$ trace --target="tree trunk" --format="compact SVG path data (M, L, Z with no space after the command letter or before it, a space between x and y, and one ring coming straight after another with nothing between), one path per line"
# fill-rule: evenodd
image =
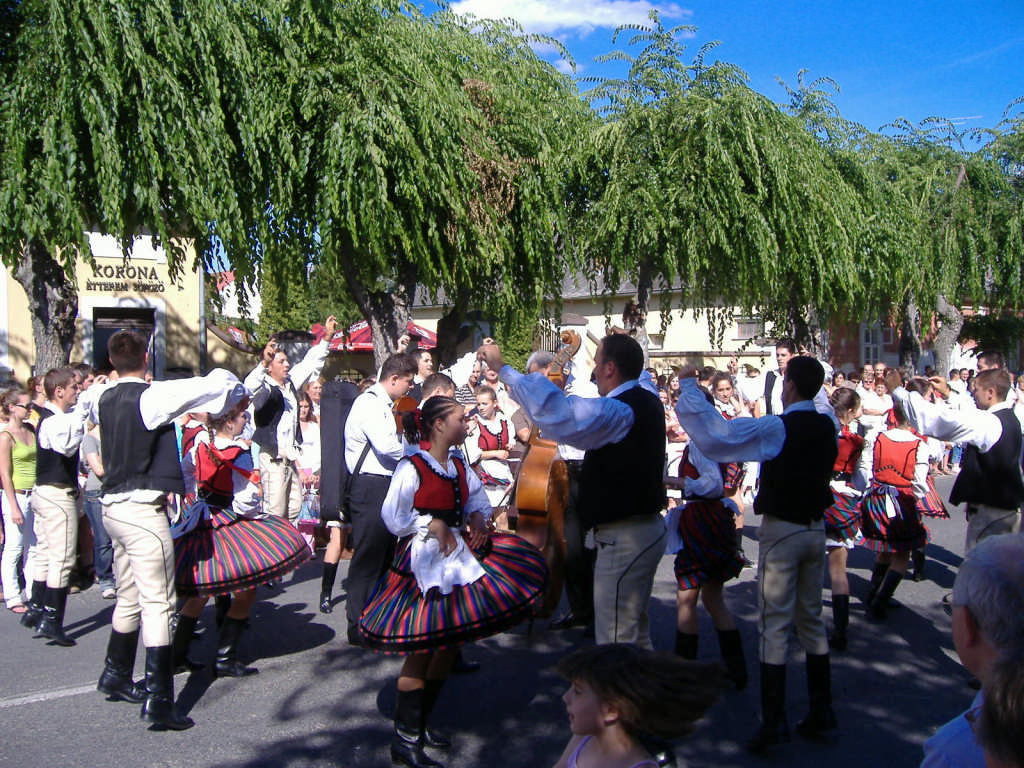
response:
M628 301L622 315L623 326L627 334L632 336L641 346L644 358L644 368L649 367L649 349L650 343L646 328L646 324L653 278L653 273L649 260L642 259L638 270L637 285L635 298Z
M962 313L957 307L948 302L945 296L941 294L936 299L936 309L941 326L933 343L936 362L936 373L942 376L946 376L951 368L951 355L953 347L959 337L964 321Z
M921 353L921 343L919 331L920 327L920 314L912 293L906 297L903 307L901 325L899 359L899 364L911 377L916 375Z
M416 267L407 262L399 268L399 279L390 290L368 289L356 267L357 252L346 233L342 233L343 240L339 262L349 293L360 312L369 324L374 347L374 368L379 370L385 359L396 351L398 339L411 319L411 311L417 283Z
M828 361L829 353L829 334L827 328L820 325L820 320L813 309L807 308L805 313L795 306L788 310L789 319L787 325L791 336L798 347L804 347L818 360Z
M437 327L437 346L436 351L438 370L451 364L457 359L457 346L460 340L459 335L468 310L468 301L460 290L454 297L452 307L439 319Z
M41 241L33 239L22 250L21 258L12 273L27 295L35 349L35 361L32 369L35 374L41 374L51 369L68 365L73 344L78 313L77 285L70 281L61 265L55 260Z

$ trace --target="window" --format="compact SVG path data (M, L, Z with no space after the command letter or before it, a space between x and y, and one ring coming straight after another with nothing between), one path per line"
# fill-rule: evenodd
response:
M744 340L751 339L764 335L764 323L763 318L752 316L735 316L736 330L736 339Z

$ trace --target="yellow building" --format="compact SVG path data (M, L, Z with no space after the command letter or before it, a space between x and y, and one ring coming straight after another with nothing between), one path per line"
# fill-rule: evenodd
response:
M155 378L163 378L169 370L180 369L199 374L201 367L200 325L202 302L201 273L187 270L175 281L170 276L166 252L155 246L150 236L138 236L127 261L115 237L91 233L88 240L96 263L93 267L80 259L75 268L79 311L71 362L83 361L99 368L109 367L106 355L106 342L115 331L126 328L141 332L150 339L150 367ZM0 366L13 369L15 378L22 382L34 373L35 354L27 298L20 284L5 269L5 279L0 280L0 317L5 321L0 333ZM209 333L206 368L226 367L237 372L253 364ZM195 263L195 249L189 243L183 260L187 264Z

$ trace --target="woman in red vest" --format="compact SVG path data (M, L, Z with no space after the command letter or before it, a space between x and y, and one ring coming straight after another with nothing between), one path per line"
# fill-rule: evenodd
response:
M901 407L895 402L891 413L897 426L879 434L874 444L872 483L862 502L861 529L865 537L864 546L877 553L868 592L864 601L868 617L875 620L885 620L888 603L907 570L913 550L923 548L928 538L927 530L922 523L919 504L928 492L928 448L926 442L913 432Z
M450 748L450 739L425 725L461 645L505 630L530 617L545 588L548 570L540 552L518 536L487 533L491 510L481 482L456 447L465 441L467 428L464 408L453 397L429 397L421 410L404 413L403 421L407 442L420 447L399 462L381 511L383 522L401 540L391 567L380 582L361 616L359 627L368 648L381 652L407 654L398 679L391 758L394 764L423 768L441 766L424 752L424 747Z
M236 651L257 593L255 587L291 571L309 557L309 549L299 532L283 518L262 515L260 481L247 443L238 439L248 419L248 400L241 401L222 414L208 418L208 430L196 433L190 449L195 473L196 499L186 512L186 519L172 529L175 543L177 593L188 598L180 611L172 643L176 672L194 670L204 666L188 661L187 652L199 615L210 596L233 595L227 615L217 617L219 632L214 676L239 677L254 674L258 671L239 662Z

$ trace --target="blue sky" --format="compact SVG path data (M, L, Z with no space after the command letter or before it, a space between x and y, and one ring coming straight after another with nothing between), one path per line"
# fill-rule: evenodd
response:
M706 41L722 41L711 57L737 65L749 75L751 87L777 102L785 101L785 91L775 82L776 75L795 87L799 69L807 68L806 81L826 76L836 81L841 90L833 99L843 116L875 130L901 116L915 123L933 115L954 119L964 129L996 126L1010 102L1024 93L1024 0L954 3L942 1L900 0L840 3L781 0L771 3L736 0L661 3L644 0L454 0L453 10L491 18L515 18L526 30L548 34L561 40L576 60L578 75L603 75L593 56L611 50L610 35L617 24L645 22L650 8L657 8L666 27L685 24L697 27L684 55L688 61ZM626 41L620 35L618 48Z

